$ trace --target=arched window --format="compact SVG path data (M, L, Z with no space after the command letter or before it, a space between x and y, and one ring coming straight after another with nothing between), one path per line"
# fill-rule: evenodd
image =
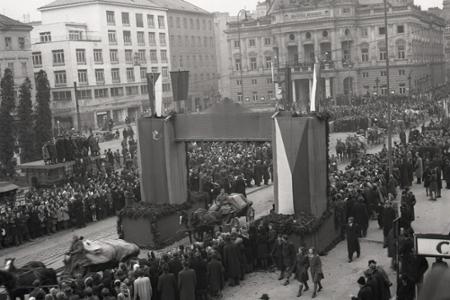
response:
M367 44L362 44L361 47L361 61L364 62L368 62L370 57L369 54L369 45Z
M396 42L397 58L400 59L405 59L406 57L406 45L405 41L400 39L401 40L397 40Z

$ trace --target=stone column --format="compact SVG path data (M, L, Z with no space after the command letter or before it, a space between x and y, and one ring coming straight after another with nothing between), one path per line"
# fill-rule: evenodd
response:
M325 97L327 98L331 97L331 79L329 78L325 78Z
M297 102L296 91L296 80L292 80L292 103L296 103Z

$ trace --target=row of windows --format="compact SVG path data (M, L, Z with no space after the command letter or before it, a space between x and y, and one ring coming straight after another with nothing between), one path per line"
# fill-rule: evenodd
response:
M398 72L398 76L405 76L406 74L405 70L403 69L399 69ZM362 72L361 75L362 73L362 78L369 78L369 72ZM386 75L386 71L382 70L384 71L380 71L380 75L381 77L385 77Z
M266 78L265 82L267 83L265 84L271 84L273 83L272 78ZM258 80L256 79L252 79L251 82L252 85L256 85L258 84ZM241 80L236 80L236 85L240 85L239 86L243 84L243 81Z
M265 96L259 96L258 92L257 91L253 91L251 97L247 97L246 96L245 101L251 101L249 100L256 101L262 101L271 100L273 97L273 91L269 90L271 91L267 91L267 97ZM237 98L239 102L243 102L244 100L243 96L241 92L238 92L237 94Z
M110 45L118 45L117 36L117 32L114 30L108 30L108 40ZM131 31L125 30L123 32L123 41L124 45L133 45L132 39L132 35ZM137 46L145 46L146 44L145 32L141 31L137 31ZM156 39L156 32L148 32L147 37L148 35L148 46L157 46ZM165 33L159 33L159 45L163 47L167 46L167 41Z
M257 70L258 66L258 64L257 57L250 57L249 60L249 67L251 71ZM263 59L265 59L264 64L264 68L269 69L271 69L272 65L272 58L271 56L267 56ZM240 71L242 67L242 62L240 58L236 58L235 61L235 69L236 71Z
M184 38L180 35L170 35L170 41L171 45L175 46L175 45L179 46L192 47L202 47L206 48L208 47L213 48L215 43L213 37L204 37L196 36L198 37L193 36L189 37L190 36L184 36Z
M192 57L188 55L186 57L182 56L176 57L178 56L173 56L171 64L175 67L176 66L181 67L194 68L206 66L214 66L216 62L215 60L215 56L213 55L192 55Z
M174 28L172 27L194 30L202 30L206 31L207 30L212 31L212 21L210 20L203 19L201 20L197 18L198 19L189 18L189 19L185 17L181 18L182 17L175 17L169 16L169 27Z
M128 64L133 64L146 63L147 59L146 57L147 51L145 50L139 50L133 53L133 50L129 49L125 49L125 62ZM53 50L52 53L53 65L58 66L65 65L65 57L64 50ZM86 58L86 49L76 49L76 56L77 64L81 65L85 65L87 63ZM94 64L103 64L104 62L102 49L93 49ZM32 59L34 67L41 67L43 62L42 59L42 52L32 52ZM119 53L117 49L109 49L109 56L111 64L116 64L120 63L119 57ZM158 63L158 57L157 50L149 50L150 58L151 63ZM160 58L162 63L167 63L168 59L167 50L160 50Z
M66 70L60 71L54 71L55 82L55 86L59 87L67 85L67 81ZM77 71L78 83L80 85L88 85L88 69L81 69ZM96 84L105 84L105 69L94 69ZM112 83L121 83L120 68L111 68L111 75ZM134 68L126 68L126 80L128 83L136 81ZM146 80L147 71L147 67L140 67L140 78L142 81ZM161 74L163 78L167 78L169 75L168 68L164 66L161 70ZM158 67L152 67L151 70L154 74L158 72Z
M113 11L106 11L106 16L107 24L111 26L112 26L116 25L116 21L115 12ZM129 26L131 25L130 18L130 14L127 12L121 12L121 21L123 26ZM135 16L136 27L141 28L145 27L144 26L144 15L141 13L136 13ZM147 27L150 28L155 28L155 16L150 14L146 14ZM158 28L160 29L164 29L166 28L165 21L165 17L163 16L157 16Z
M20 61L20 75L23 77L27 77L28 75L28 65L26 61L22 61L21 63ZM16 75L15 70L16 64L13 62L8 62L6 66L6 68L10 69L12 72L14 77L15 73ZM3 74L3 71L0 63L0 79Z
M264 42L263 42L265 46L270 46L272 43L272 41L270 37L266 37L265 39L264 37ZM256 47L256 39L249 39L248 42L248 46L251 47ZM234 42L234 46L235 48L239 48L240 46L240 42L239 40L235 40Z
M147 85L142 85L140 86L114 87L112 88L88 89L81 89L77 90L77 98L80 100L89 100L94 98L97 99L112 97L117 97L139 95L139 94L144 95L148 94L148 89ZM55 91L52 93L54 101L72 101L72 95L71 91ZM171 85L168 83L162 84L163 92L171 92Z
M26 40L25 42L25 37L18 37L17 40L17 49L14 44L12 37L7 37L9 36L5 37L4 38L4 49L7 50L11 50L16 49L24 50L25 48Z

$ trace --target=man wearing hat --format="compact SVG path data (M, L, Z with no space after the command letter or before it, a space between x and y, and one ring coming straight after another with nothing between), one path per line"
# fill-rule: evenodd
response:
M354 219L355 218L352 217L348 218L348 223L346 229L347 246L348 254L348 263L352 262L354 252L356 252L359 259L360 255L360 247L359 238L361 231L359 228L359 225L354 223Z
M361 276L357 281L358 284L360 288L359 292L357 297L352 297L352 300L375 300L372 290L372 288L366 284L366 282L365 278Z

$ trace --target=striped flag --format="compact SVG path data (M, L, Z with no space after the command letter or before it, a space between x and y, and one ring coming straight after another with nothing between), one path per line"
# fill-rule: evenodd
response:
M313 78L313 82L312 87L310 93L310 109L311 113L316 111L318 107L318 103L319 99L318 100L319 95L318 91L319 91L320 70L320 64L315 62L314 67Z

